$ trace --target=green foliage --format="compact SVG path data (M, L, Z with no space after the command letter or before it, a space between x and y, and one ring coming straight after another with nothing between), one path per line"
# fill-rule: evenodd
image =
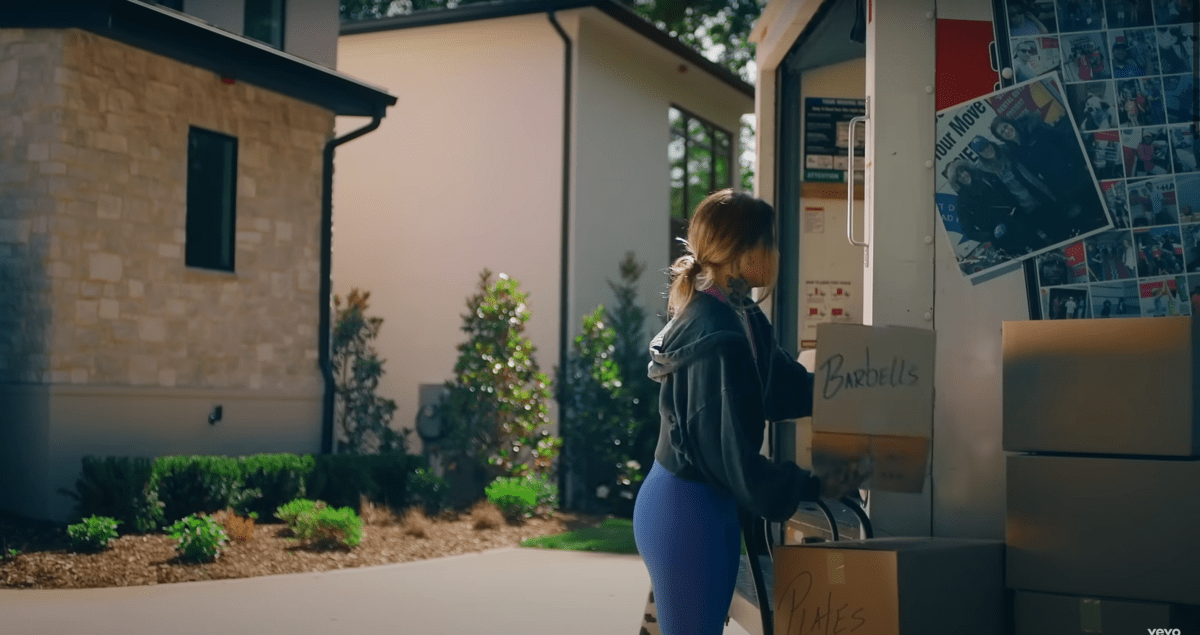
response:
M510 518L531 517L536 510L550 513L557 504L557 486L548 480L545 475L521 477L498 477L485 489L488 500Z
M617 512L626 515L630 514L637 489L652 465L658 430L657 394L659 386L645 374L649 360L644 333L645 312L636 303L636 284L644 269L632 252L620 264L621 283L608 282L616 297L615 309L607 312L603 306L584 318L582 332L574 341L566 371L561 373L558 384L563 405L562 427L566 445L565 463L572 470L569 503L572 507L595 513Z
M397 508L407 506L409 477L417 467L428 467L427 459L418 456L396 453L373 455L316 455L313 471L309 475L306 487L307 497L327 501L331 506L357 508L362 497Z
M485 489L488 500L502 511L507 517L530 516L537 503L537 497L535 492L518 477L510 478L502 477L497 479Z
M408 489L412 502L420 504L427 516L435 515L445 507L450 487L448 481L425 468L417 468L409 479Z
M244 515L249 507L263 495L259 489L246 489L243 474L243 466L238 458L219 456L171 456L158 458L154 464L152 484L164 506L164 516L167 523L173 523L191 514L200 513L206 514L230 508Z
M397 406L393 400L382 398L376 393L380 379L384 373L382 361L371 343L378 335L384 319L366 316L370 294L353 288L346 298L344 308L340 297L334 296L335 315L332 342L332 366L335 388L335 425L338 436L338 451L363 454L382 452L406 452L409 428L397 433L390 424Z
M249 517L270 516L274 509L288 501L306 496L306 483L308 476L314 469L315 461L312 455L276 454L260 454L240 458L242 476L245 489L258 493L258 497L250 499L245 505Z
M60 488L59 492L76 500L74 517L77 521L90 516L105 516L114 518L128 531L149 532L159 527L163 521L163 510L155 489L151 484L153 464L149 458L114 457L97 458L89 456L82 459L82 471L76 482L75 491Z
M290 526L294 526L300 515L306 513L315 511L328 506L322 501L316 501L308 499L296 499L279 507L275 512L274 516Z
M358 546L361 542L363 534L363 521L354 510L348 507L337 509L329 507L315 507L312 509L300 512L292 526L296 537L305 542L321 547L331 547L340 545L348 547Z
M111 541L118 537L117 526L122 523L110 517L96 516L90 516L79 523L68 526L67 531L71 549L80 552L98 552L107 549Z
M490 476L513 476L549 473L562 441L539 429L549 425L548 404L552 397L547 376L541 372L534 358L535 348L523 334L531 315L525 302L529 294L520 292L518 282L502 273L494 284L490 282L491 272L485 269L481 274L477 293L468 298L462 329L469 338L456 348L459 352L454 380L447 382L447 394L437 406L445 428L444 441L430 451L447 456L450 463L485 465Z
M166 530L170 536L178 541L176 548L181 560L187 562L211 562L218 558L229 539L223 527L210 516L191 515L179 520Z

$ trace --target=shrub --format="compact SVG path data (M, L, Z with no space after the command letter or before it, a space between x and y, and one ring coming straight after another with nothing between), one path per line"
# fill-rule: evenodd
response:
M488 500L510 518L529 517L538 505L538 495L528 479L517 477L508 478L500 477L487 487L486 492Z
M366 316L370 294L355 288L346 296L344 308L341 297L334 296L335 315L332 339L332 368L336 392L335 425L338 436L338 451L365 454L380 452L407 452L407 435L413 431L407 428L399 433L389 426L397 406L393 400L380 397L376 392L383 370L384 360L380 359L371 342L377 337L383 322L383 318Z
M148 532L156 530L163 523L163 509L152 484L153 462L147 458L115 457L98 458L89 456L82 459L82 469L73 491L60 489L60 493L76 500L75 519L80 520L93 516L105 516L116 519L126 532Z
M229 507L244 513L255 499L261 498L261 491L245 489L242 474L242 464L237 458L220 456L171 456L158 458L154 464L152 483L164 505L165 522L172 523L192 514L209 514Z
M408 505L408 483L410 474L418 466L427 466L427 460L423 457L394 453L374 455L316 455L313 471L309 475L306 490L308 498L324 500L332 507L357 507L363 495L375 502L382 502L393 508L402 508Z
M636 492L652 465L659 429L657 406L658 385L645 374L649 360L643 333L645 313L636 303L637 282L643 272L643 267L630 252L620 264L621 283L608 282L616 297L614 309L609 311L602 306L584 318L582 333L574 340L566 369L559 369L559 398L563 404L562 431L565 446L563 464L569 467L567 501L572 508L594 513L615 511L629 516Z
M422 538L428 537L431 529L431 522L420 509L413 508L408 511L401 523L406 535Z
M117 538L117 527L121 522L109 517L97 516L92 516L84 519L81 523L68 526L67 532L72 550L82 552L97 552L107 549L111 541Z
M438 476L426 468L417 468L409 478L408 487L411 502L421 505L426 515L435 515L444 509L450 489L449 483L443 478Z
M374 526L391 526L399 523L391 508L385 505L374 503L363 495L359 505L360 514L365 525Z
M488 467L490 477L550 472L561 441L542 428L549 425L548 404L552 397L547 376L540 371L534 357L535 347L523 334L531 315L525 304L528 294L520 292L518 283L502 273L494 284L490 282L491 272L485 269L480 275L477 293L468 299L462 329L468 339L458 346L459 356L454 370L455 378L446 384L447 393L437 406L444 428L444 440L435 451L446 456L448 464L480 465ZM490 478L470 485L474 491L464 493L467 498L474 497Z
M240 458L241 468L245 489L260 494L258 498L252 498L245 506L245 512L256 512L260 517L269 518L277 507L294 499L307 497L306 485L308 477L314 469L315 461L312 455L276 454L260 454Z
M327 547L341 545L352 547L360 545L363 534L363 521L350 507L337 509L326 507L302 512L297 516L293 530L298 538L316 546Z
M477 530L485 530L498 528L505 523L505 517L497 507L484 501L480 501L471 512L471 520L473 528Z
M323 508L327 506L323 501L315 501L307 499L297 499L279 507L275 513L275 517L282 521L290 526L294 527L298 519L301 514Z
M170 536L178 540L176 548L181 560L188 562L210 562L218 558L229 539L228 535L212 516L189 515L166 529Z
M254 539L255 526L258 516L257 512L251 512L247 518L239 516L231 510L224 510L213 515L214 520L223 527L230 538L237 542L246 542Z

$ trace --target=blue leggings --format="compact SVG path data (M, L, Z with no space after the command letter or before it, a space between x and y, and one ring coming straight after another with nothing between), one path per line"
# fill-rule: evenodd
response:
M647 566L651 579L661 635L722 635L733 596L741 554L741 532L735 500L731 496L719 493L708 486L676 477L655 461L637 496L634 509L633 526L636 545Z

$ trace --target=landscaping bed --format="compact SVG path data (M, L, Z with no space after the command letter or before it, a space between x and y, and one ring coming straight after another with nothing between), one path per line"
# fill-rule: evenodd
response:
M166 534L125 535L113 541L108 549L99 553L74 553L69 550L65 526L34 522L0 514L0 559L11 549L19 550L19 555L0 560L0 588L58 589L132 586L321 571L407 562L517 546L528 539L601 526L606 517L557 511L549 518L530 518L517 522L505 521L496 508L484 502L466 513L444 512L433 520L415 513L400 519L385 510L369 507L361 511L366 524L361 544L353 548L319 549L299 544L285 524L257 524L251 540L230 542L221 556L214 563L196 564L180 562L175 549L176 541Z

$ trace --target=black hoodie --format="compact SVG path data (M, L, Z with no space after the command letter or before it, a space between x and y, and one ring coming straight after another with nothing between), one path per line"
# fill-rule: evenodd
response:
M766 422L811 416L813 395L813 375L775 343L770 323L756 305L744 310L753 332L755 350L759 352L756 363L744 325L733 307L706 293L698 292L650 343L649 376L660 383L660 435L654 458L670 473L683 479L704 483L734 497L741 508L753 514L779 523L793 516L802 501L815 501L819 498L820 481L793 462L777 463L760 454ZM748 302L737 295L730 300L740 306Z

